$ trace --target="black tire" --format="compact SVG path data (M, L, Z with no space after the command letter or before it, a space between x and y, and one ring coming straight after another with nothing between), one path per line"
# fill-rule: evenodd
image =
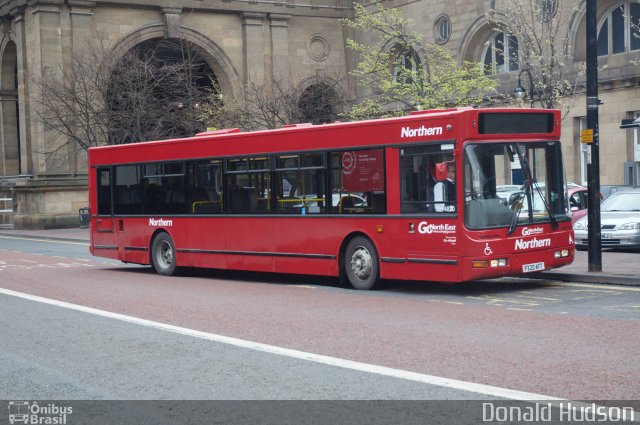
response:
M354 289L363 290L367 290L374 289L379 283L379 266L378 255L371 241L365 237L357 236L350 240L345 250L343 262L344 262L344 274L348 282Z
M153 269L160 275L169 276L173 275L176 269L175 246L171 237L167 233L163 232L157 235L152 242L151 253L151 261Z

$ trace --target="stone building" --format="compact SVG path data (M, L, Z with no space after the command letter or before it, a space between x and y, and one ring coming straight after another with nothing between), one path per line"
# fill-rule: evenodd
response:
M24 228L45 228L77 225L79 208L87 205L87 173L86 154L68 153L53 160L43 153L58 142L47 135L30 100L36 91L34 85L45 72L65 66L71 49L95 37L98 32L107 35L116 55L121 55L143 42L165 38L181 38L193 43L214 73L225 98L242 96L242 86L249 80L267 81L273 76L289 75L300 89L313 85L318 79L345 76L355 63L355 57L346 47L346 38L355 36L338 21L353 14L349 0L137 0L126 2L119 0L0 0L0 198L13 200L13 212L1 224ZM601 184L638 182L639 143L637 132L619 129L621 119L640 116L640 64L640 40L633 36L633 20L640 17L640 6L636 0L600 0L598 4L600 43L600 124ZM511 95L522 74L522 67L504 59L506 53L496 47L499 40L511 40L510 35L500 31L486 19L490 14L500 20L501 1L455 0L393 0L382 3L388 7L397 7L411 19L428 43L438 43L461 59L483 62L491 68L499 82L498 92ZM579 140L580 131L585 125L586 109L584 95L579 95L563 121L565 162L568 181L586 183L586 148ZM563 52L569 68L577 72L585 61L585 7L567 14L566 27L571 36ZM566 7L583 5L584 1L531 0ZM366 88L359 88L355 97L366 96ZM351 87L343 86L344 93L352 93ZM365 41L370 34L357 34ZM517 43L504 44L517 49ZM527 86L527 79L523 78L521 84Z

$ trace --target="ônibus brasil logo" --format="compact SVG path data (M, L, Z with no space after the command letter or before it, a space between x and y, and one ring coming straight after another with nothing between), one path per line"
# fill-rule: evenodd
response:
M69 406L60 406L54 403L49 403L45 405L40 405L36 402L20 401L10 401L8 406L9 414L9 423L13 425L18 423L27 424L51 424L62 425L67 424L68 415L73 414L73 407Z

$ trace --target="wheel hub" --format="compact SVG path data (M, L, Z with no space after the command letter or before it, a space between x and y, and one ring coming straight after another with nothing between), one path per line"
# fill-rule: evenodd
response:
M359 247L352 253L351 264L351 268L353 272L356 277L363 280L369 277L371 273L372 267L372 259L371 255L367 249L363 247Z

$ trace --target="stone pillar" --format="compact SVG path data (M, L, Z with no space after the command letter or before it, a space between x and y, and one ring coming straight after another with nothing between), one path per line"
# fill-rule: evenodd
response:
M27 46L27 51L30 56L28 61L36 86L44 77L51 78L62 78L62 65L63 61L62 52L61 10L64 0L29 0L26 13L32 14L31 20L32 26L29 30L29 42ZM33 131L31 136L34 152L35 150L33 174L37 176L49 174L64 174L69 172L69 165L68 158L63 151L55 155L47 155L46 152L51 152L56 149L61 141L55 139L50 132L45 132L44 126L37 118L37 113L32 110L32 114L36 114L32 119L32 125Z
M244 81L247 82L251 81L257 84L262 84L271 79L271 75L268 71L267 60L269 54L265 40L265 33L264 21L266 17L266 13L261 13L245 12L243 16L244 59Z
M68 4L70 8L71 43L72 54L79 54L93 42L99 43L103 40L93 40L94 33L92 27L93 13L93 9L96 5L96 1L78 0L68 0ZM87 172L87 168L88 164L86 151L82 149L79 148L75 149L71 149L69 153L70 171L83 174Z
M15 176L20 174L19 163L18 128L17 113L17 94L15 90L4 89L0 91L0 124L2 131L0 134L0 153L2 160L2 168L0 171L0 175L7 176ZM3 60L10 60L5 53Z
M20 158L20 174L27 175L33 174L33 158L31 140L31 121L29 94L29 79L26 70L26 58L25 19L24 20L23 9L15 9L10 12L13 18L12 27L14 31L14 40L16 45L17 75L18 116L19 128Z
M289 49L290 41L288 35L289 21L292 15L284 14L270 14L271 40L272 61L273 75L279 78L286 79L285 82L288 83L291 78L290 71L290 58Z

